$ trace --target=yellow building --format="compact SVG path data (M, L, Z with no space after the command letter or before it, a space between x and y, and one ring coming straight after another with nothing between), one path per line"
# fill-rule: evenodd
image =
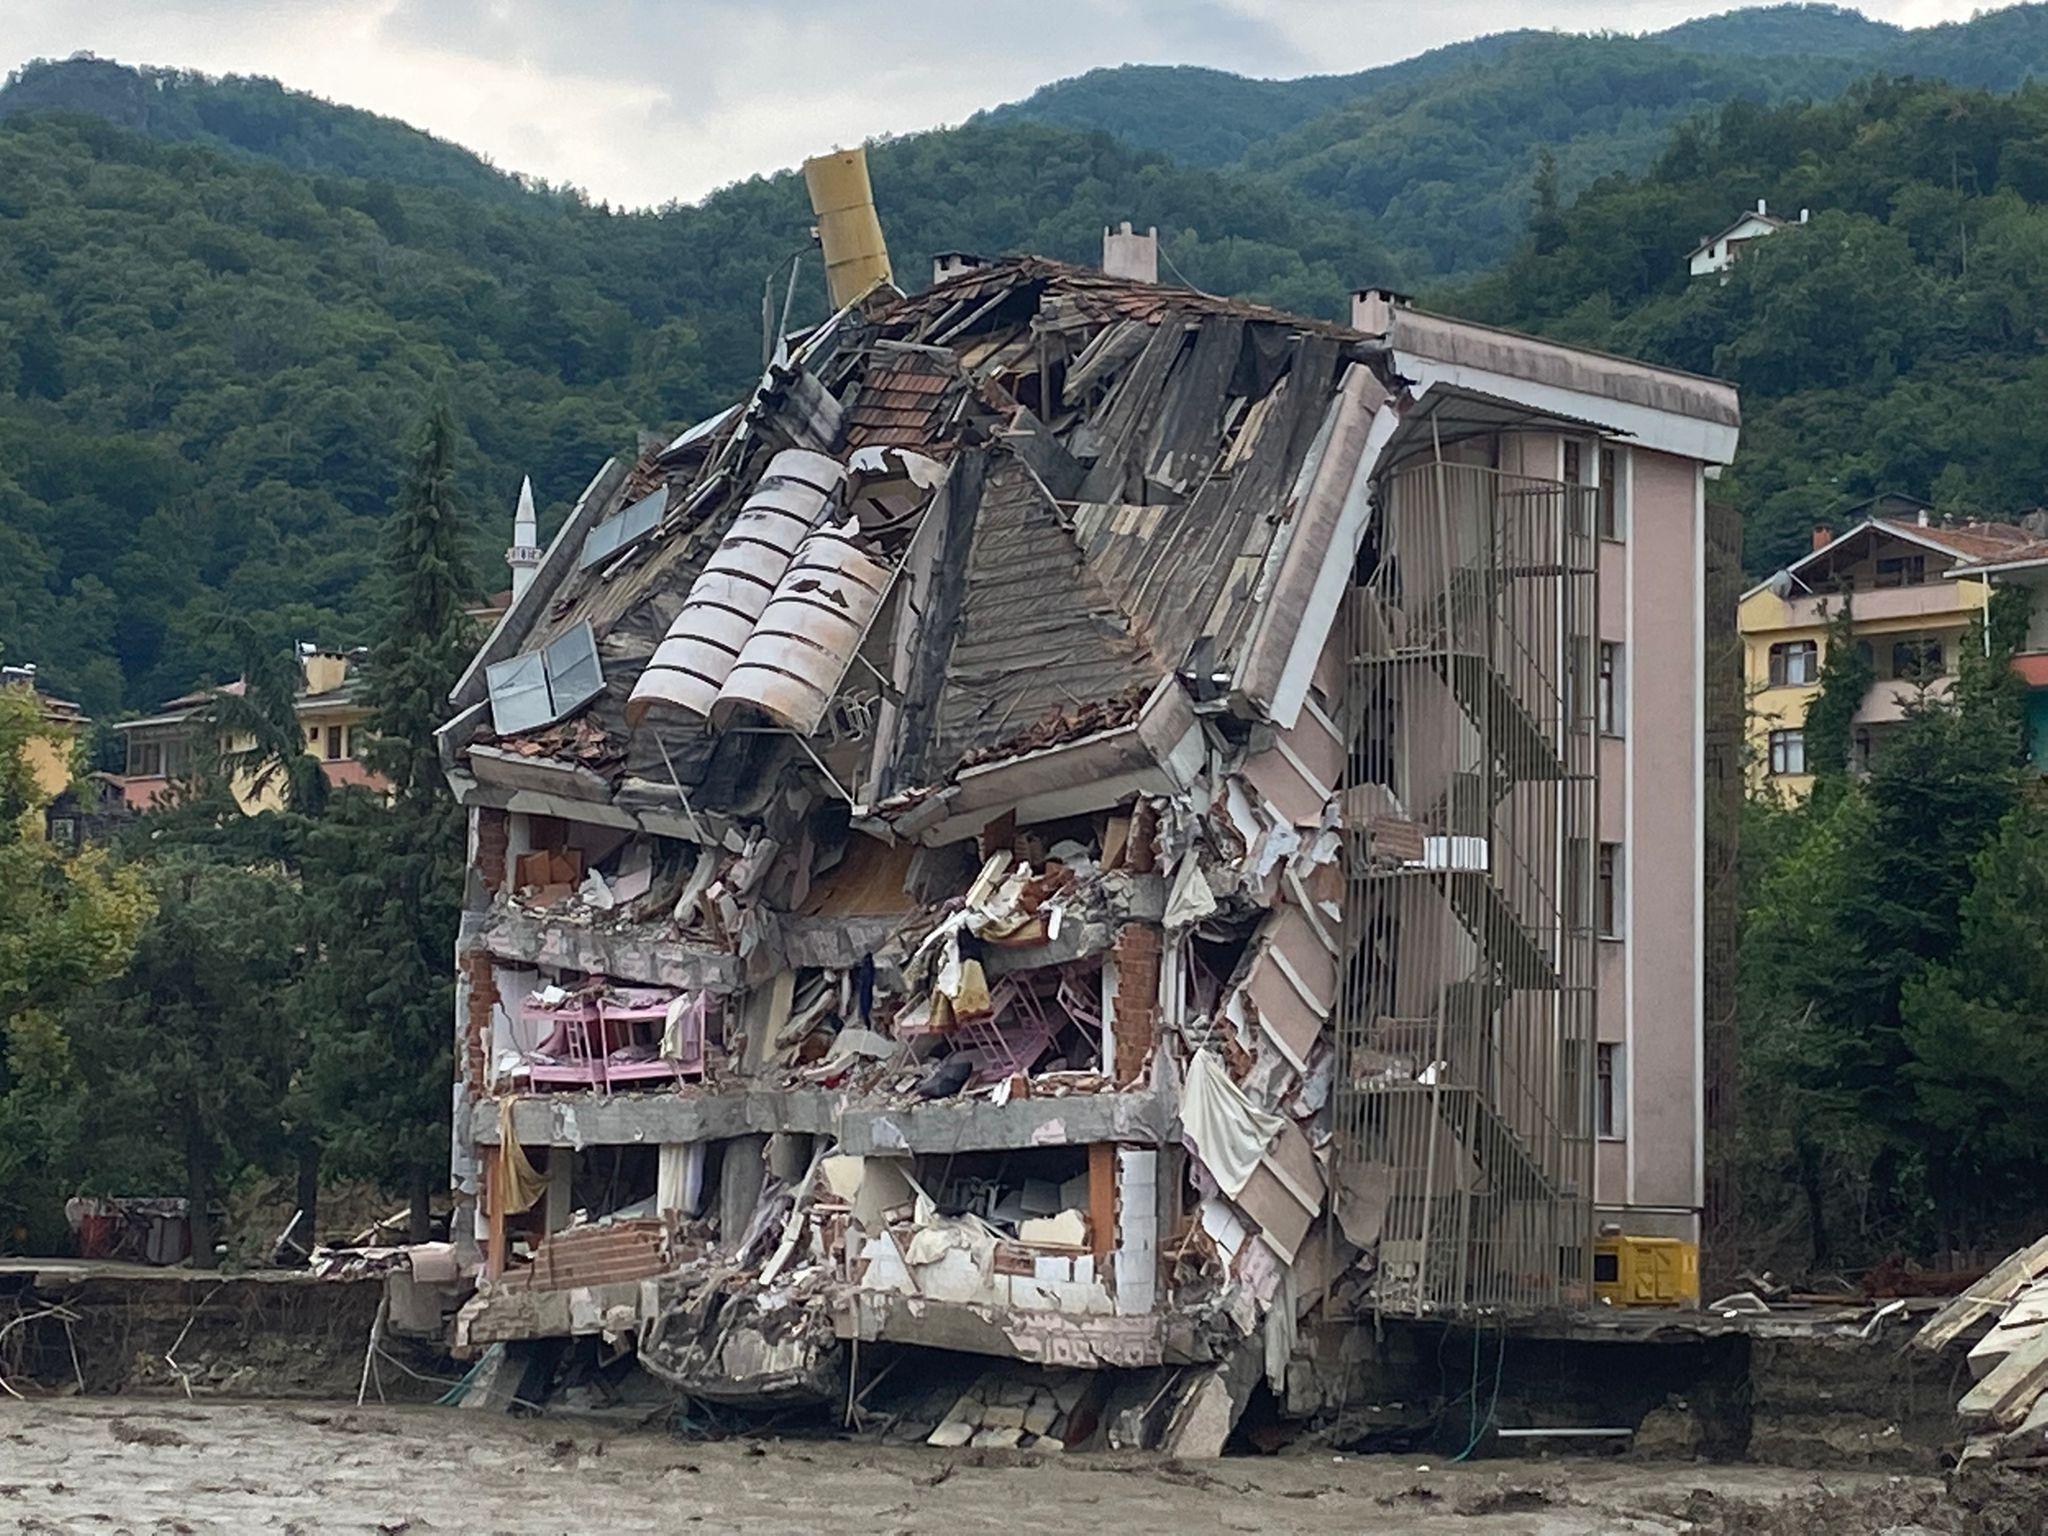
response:
M33 696L44 729L26 742L24 756L39 796L46 805L67 797L73 787L80 739L92 723L77 703L50 695L36 686L36 669L32 666L10 666L0 669L0 687L22 690Z
M1810 553L1743 595L1738 612L1748 701L1751 787L1802 800L1812 783L1804 733L1806 710L1817 695L1831 619L1848 603L1856 643L1866 649L1876 677L1853 717L1852 767L1862 767L1922 692L1939 697L1952 688L1960 646L1988 598L1987 580L1947 577L1953 567L1983 560L2027 541L2023 531L2011 525L1979 522L1943 524L1923 508L1915 518L1868 517L1837 538L1817 528Z
M127 804L137 810L147 809L174 785L189 778L221 753L247 750L249 739L208 740L209 703L215 690L202 690L166 702L150 715L115 724L125 743L125 773L120 781ZM384 785L358 758L370 709L361 701L355 653L303 648L300 655L301 685L294 704L308 753L319 759L325 776L334 786L360 785L380 790ZM233 786L236 799L247 814L283 807L284 783L275 775L259 786L249 774L237 773ZM238 680L217 691L238 695L246 686Z

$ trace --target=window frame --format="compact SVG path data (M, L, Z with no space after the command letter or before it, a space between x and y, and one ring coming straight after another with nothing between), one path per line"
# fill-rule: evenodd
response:
M1621 1042L1595 1042L1593 1086L1594 1091L1593 1120L1596 1139L1610 1141L1626 1140L1627 1134L1627 1099L1625 1070L1626 1048Z
M1626 735L1626 673L1622 642L1601 640L1596 643L1596 712L1598 734L1619 739Z
M329 762L337 762L346 760L348 756L347 727L339 724L329 724L324 727L322 747L323 760Z
M1873 586L1877 589L1896 589L1927 584L1925 552L1916 553L1879 557L1874 562Z
M1596 937L1603 940L1620 941L1626 939L1625 880L1625 862L1620 842L1597 842L1593 886L1593 921Z
M1772 687L1811 686L1819 683L1820 657L1818 641L1810 639L1773 642L1767 651L1767 684ZM1795 657L1806 662L1806 676L1794 679L1792 663Z
M1594 460L1597 467L1596 514L1596 531L1599 538L1608 542L1625 542L1628 536L1629 513L1628 500L1628 463L1624 449L1617 445L1601 444L1596 446Z
M1893 640L1891 655L1891 680L1923 685L1945 675L1948 658L1945 640L1939 635L1918 634L1899 636ZM1917 659L1908 666L1901 666L1901 652L1915 652ZM1932 666L1927 665L1931 656Z
M1767 743L1769 775L1775 778L1804 776L1808 771L1806 764L1806 747L1803 727L1782 727L1770 730ZM1789 766L1796 748L1797 766Z

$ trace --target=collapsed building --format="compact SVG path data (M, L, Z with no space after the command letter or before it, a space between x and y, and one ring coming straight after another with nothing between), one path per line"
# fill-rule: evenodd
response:
M1729 386L1426 313L1389 292L1362 291L1342 324L1153 282L1144 235L1110 234L1113 274L1035 258L943 258L931 288L908 296L836 256L826 207L833 315L783 339L745 400L595 477L459 684L441 745L472 835L459 953L453 1170L459 1243L480 1284L455 1321L458 1344L597 1334L698 1398L779 1402L840 1392L849 1343L883 1341L1084 1370L1189 1364L1263 1375L1297 1407L1339 1393L1304 1330L1368 1317L1504 1315L1592 1305L1599 1230L1698 1242L1703 1201L1704 475L1733 456L1739 416Z

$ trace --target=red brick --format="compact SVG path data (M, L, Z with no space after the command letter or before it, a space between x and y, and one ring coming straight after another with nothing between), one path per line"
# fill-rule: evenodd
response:
M1113 951L1116 962L1115 1025L1116 1049L1113 1076L1119 1085L1129 1085L1138 1078L1156 1040L1161 950L1160 930L1146 923L1126 923L1118 932Z
M463 1064L466 1078L473 1093L481 1094L484 1090L493 1010L500 1000L489 954L478 948L465 953L459 958L469 984L463 1043Z
M509 845L509 816L504 810L492 807L479 807L476 812L476 867L487 889L495 895L503 885L508 865Z

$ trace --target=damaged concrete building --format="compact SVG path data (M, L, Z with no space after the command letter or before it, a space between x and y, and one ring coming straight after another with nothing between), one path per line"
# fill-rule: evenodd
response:
M752 394L665 444L601 468L458 687L443 754L472 831L460 950L454 1167L460 1240L481 1278L455 1322L459 1345L595 1333L698 1398L785 1402L844 1391L848 1348L881 1341L1082 1370L1238 1363L1304 1412L1341 1391L1308 1335L1368 1318L1500 1315L1591 1306L1600 1229L1698 1242L1703 1199L1702 794L1705 472L1733 456L1738 406L1729 386L1422 312L1391 293L1362 291L1344 320L1315 320L1151 281L1145 237L1122 229L1112 273L1033 258L944 257L932 286L911 296L827 256L837 312L781 341Z

